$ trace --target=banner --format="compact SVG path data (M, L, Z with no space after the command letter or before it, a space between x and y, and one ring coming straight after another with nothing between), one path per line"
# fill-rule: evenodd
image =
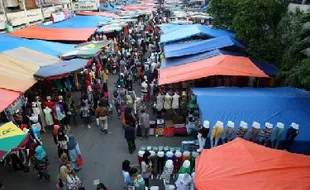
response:
M59 22L70 18L71 16L71 14L69 10L67 10L63 11L54 13L51 14L53 24L54 23Z
M98 5L94 2L78 2L80 3L75 3L73 7L75 11L91 11L96 10L98 9Z

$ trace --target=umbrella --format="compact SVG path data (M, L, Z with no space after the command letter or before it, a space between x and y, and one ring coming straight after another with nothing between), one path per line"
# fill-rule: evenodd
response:
M27 143L28 139L28 134L23 131L14 124L11 122L5 124L0 127L0 161L2 161L10 152L11 151L19 147L22 147Z

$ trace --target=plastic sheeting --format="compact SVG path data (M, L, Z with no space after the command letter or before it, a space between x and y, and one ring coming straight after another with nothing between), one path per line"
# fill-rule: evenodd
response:
M242 45L233 38L229 36L220 36L222 37L218 37L206 40L190 42L179 43L167 44L164 47L165 57L167 58L174 57L178 57L182 56L195 54L204 52L212 50L219 49L226 47L233 46L240 48L244 48L244 46Z
M18 98L19 98L20 94L19 92L13 91L2 89L0 87L0 112L1 112L8 107Z
M13 58L3 54L0 54L0 71L1 75L0 80L0 88L17 91L22 92L24 92L34 85L37 81L33 78L33 74L39 69L39 66L38 66L33 63L22 61L18 59Z
M40 52L46 54L58 57L58 52L68 51L74 49L75 45L71 44L64 44L56 42L51 42L39 40L31 40L8 35L9 34L0 34L0 52L11 50L16 48L23 47Z
M231 88L220 87L216 88L193 88L192 91L197 96L197 100L201 113L202 120L210 120L210 126L213 126L217 120L223 121L225 123L230 120L234 122L237 126L242 120L247 122L250 126L254 120L262 124L269 122L275 125L277 122L281 122L285 124L285 128L288 128L291 123L294 122L299 124L300 131L296 139L302 141L310 141L310 136L308 135L310 131L310 92L303 90L289 87L275 88Z
M47 28L35 26L31 26L22 29L11 32L10 35L17 36L15 37L20 37L34 39L38 39L56 41L85 41L95 32L96 28L82 28L78 29L58 28Z
M310 189L310 157L308 156L290 153L286 151L283 151L267 148L239 138L224 145L214 148L205 150L196 158L196 162L194 182L197 190L208 190L206 189L227 190L235 189L242 190L264 190L271 189L275 190L292 189L298 189L303 190Z
M22 47L21 47L19 48L18 48L2 52L2 54L6 55L10 57L18 59L26 62L30 62L36 64L34 65L42 66L52 64L58 62L59 60L58 58L45 54L26 48Z
M75 13L78 15L89 16L91 16L96 15L106 17L114 18L118 18L119 16L116 14L108 12L92 12L86 11L83 11Z
M116 13L120 12L120 10L115 8L110 5L110 3L106 2L108 3L102 4L100 4L99 9L101 11L105 11L109 12Z
M66 75L70 73L78 70L84 68L84 67L87 63L87 60L81 59L71 59L73 60L60 62L45 66L41 67L40 68L35 74L34 76L40 78L51 78L55 79L57 78L61 78Z
M47 25L43 24L38 25L41 27L48 28L68 28L72 29L77 28L92 28L97 27L97 26L99 22L101 23L105 22L107 23L112 20L112 18L94 15L95 16L81 16L77 15L69 19L59 22Z
M161 38L160 43L168 43L177 41L190 38L196 36L200 36L200 35L214 38L215 37L225 36L227 35L232 37L236 37L235 36L233 33L223 30L213 28L208 26L197 24L193 25L184 25L183 29L182 27L178 29L171 32L166 33L162 35L161 34Z
M226 55L221 55L215 57L182 65L174 67L163 69L160 70L159 85L170 84L185 81L193 80L215 75L230 76L241 76L264 77L269 77L265 73L258 68L250 59L246 57Z
M169 24L165 24L159 25L160 28L162 33L167 33L172 32L178 30L187 26L190 26L188 25L182 25L167 23Z

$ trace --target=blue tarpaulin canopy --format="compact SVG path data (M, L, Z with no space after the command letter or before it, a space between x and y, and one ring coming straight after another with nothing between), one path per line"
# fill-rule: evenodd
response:
M188 26L190 25L182 25L167 23L168 24L163 24L159 26L162 33L167 33L175 31L183 28Z
M54 78L58 76L59 76L60 79L62 76L78 70L84 68L84 67L87 63L87 60L83 59L73 59L69 61L64 61L60 62L45 66L40 67L40 69L36 72L34 76L40 78L48 78L52 77Z
M112 20L112 18L95 15L96 16L81 16L77 15L69 19L59 22L52 24L46 25L42 24L38 25L41 27L52 28L95 28L99 22L107 22L107 23Z
M114 13L120 12L120 10L115 8L114 7L109 4L111 3L107 3L103 4L100 4L99 9L101 11L113 12Z
M167 58L174 57L178 57L182 56L195 54L226 47L233 46L240 48L244 48L244 46L242 45L233 38L229 36L223 36L214 38L211 39L198 41L190 42L179 43L167 44L164 47L165 57Z
M233 37L235 37L235 34L232 33L227 31L213 28L212 27L199 24L194 24L196 25L184 25L184 27L182 27L176 30L161 35L161 38L160 43L168 43L177 41L190 38L196 36L205 36L214 38L215 37L225 36L227 35Z
M305 90L288 87L274 88L240 88L220 87L216 88L193 88L192 91L197 97L197 104L199 105L202 120L210 120L210 126L213 126L218 119L226 124L229 121L233 121L237 127L241 121L246 121L250 127L253 121L258 121L263 127L265 122L270 122L275 126L277 122L281 122L285 124L285 129L289 128L290 124L293 122L299 124L299 133L295 140L300 141L301 145L306 142L310 143L310 92ZM295 147L295 152L304 152L307 147L303 146L304 147ZM285 135L281 136L283 140Z
M74 49L75 45L71 44L66 44L54 42L45 41L41 40L30 40L28 39L11 36L7 34L0 34L0 52L1 52L21 47L25 47L39 52L57 57L58 57L58 53L61 52L69 51Z

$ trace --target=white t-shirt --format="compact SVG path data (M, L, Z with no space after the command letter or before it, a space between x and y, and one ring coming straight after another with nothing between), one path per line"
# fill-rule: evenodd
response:
M164 105L164 95L163 97L160 93L157 97L156 109L159 111L161 111L163 109Z
M172 97L168 94L166 94L164 98L164 108L167 110L171 109L172 99Z
M180 96L177 94L175 94L171 97L173 98L172 105L173 110L174 109L178 109L179 107L179 100Z
M142 82L141 87L141 92L143 93L147 93L147 84L144 80L144 82Z

